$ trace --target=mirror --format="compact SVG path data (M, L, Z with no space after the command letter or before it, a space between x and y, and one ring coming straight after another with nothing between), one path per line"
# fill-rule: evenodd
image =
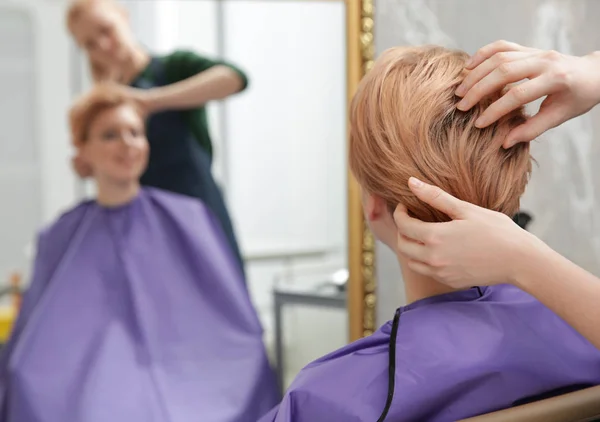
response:
M372 334L376 328L376 301L375 240L368 228L364 218L359 187L352 175L348 172L348 251L349 273L348 296L349 328L350 342ZM374 0L358 0L348 3L347 13L348 25L348 100L350 101L360 81L364 75L372 66L375 58L375 27Z
M207 109L213 152L213 173L225 198L243 256L251 299L264 329L264 342L281 384L285 387L304 365L358 337L351 325L360 313L347 301L357 297L357 274L365 275L362 210L356 206L357 190L348 174L346 162L347 104L351 94L373 57L371 0L172 0L168 1L122 0L135 36L152 55L163 56L180 49L235 64L248 75L249 85L243 92L225 100L209 102ZM68 1L0 0L0 60L5 82L1 119L6 134L0 145L2 166L0 189L3 196L0 274L6 287L17 282L27 290L36 251L35 233L79 202L96 195L94 184L75 176L70 162L73 155L66 115L73 99L93 86L87 61L64 27ZM12 309L10 299L5 295L3 305ZM14 314L6 318L7 326L14 322Z

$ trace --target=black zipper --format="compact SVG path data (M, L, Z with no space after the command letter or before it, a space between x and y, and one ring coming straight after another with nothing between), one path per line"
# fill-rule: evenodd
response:
M400 308L398 308L395 313L394 319L393 321L389 344L389 352L388 357L389 361L388 366L388 392L385 406L382 413L377 422L384 422L390 409L393 399L395 386L396 346L396 341L400 315Z
M389 344L388 361L389 359L388 368L388 392L385 406L382 413L376 422L384 422L391 407L393 401L395 386L396 353L396 344L400 315L400 308L397 308L393 321ZM480 297L483 297L483 292L479 286L475 286Z

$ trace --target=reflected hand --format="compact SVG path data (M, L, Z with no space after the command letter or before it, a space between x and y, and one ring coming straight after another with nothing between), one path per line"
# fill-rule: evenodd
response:
M111 82L105 82L102 84L110 84L112 89L116 90L134 102L141 110L142 114L146 116L157 111L158 106L154 89L141 89Z
M505 283L516 283L517 276L526 264L526 251L539 246L542 242L518 226L506 215L459 200L440 189L411 178L409 186L413 193L421 200L451 217L453 221L441 223L427 223L408 216L405 206L399 205L393 215L398 229L397 246L397 253L408 259L407 265L412 270L423 275L431 277L453 288L466 288L478 285L489 285Z
M456 108L466 111L476 104L485 96L501 90L508 85L528 79L529 80L514 86L503 96L489 107L476 122L476 126L482 128L488 126L511 111L546 96L538 113L523 124L512 130L507 137L503 146L507 148L519 142L530 142L544 132L588 111L600 102L600 53L595 53L582 57L569 56L557 52L535 49L504 41L498 41L480 48L466 65L471 70L457 90L456 95L463 98Z

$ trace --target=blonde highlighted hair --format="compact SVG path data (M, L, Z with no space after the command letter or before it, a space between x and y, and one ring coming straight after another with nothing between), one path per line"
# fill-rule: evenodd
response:
M144 114L142 109L123 92L117 85L109 83L102 83L95 86L89 91L78 98L73 104L69 113L69 119L72 141L76 147L80 147L87 141L90 129L96 117L104 111L124 105L128 105L134 108L143 118Z
M67 28L71 33L74 24L84 11L86 11L91 5L101 3L112 3L116 5L115 0L70 0L69 7L67 8L66 21Z
M509 131L526 120L523 109L516 110L485 129L476 128L474 122L492 102L500 97L500 92L485 99L465 113L455 108L459 99L453 94L466 75L464 67L468 57L466 53L437 46L391 48L384 52L361 82L351 104L350 117L350 167L357 180L368 193L381 197L392 211L400 203L406 206L410 214L424 221L435 222L448 221L448 216L419 201L407 187L408 178L413 176L438 186L458 198L511 216L518 211L520 198L524 191L531 171L529 144L523 142L505 151L501 146Z
M98 4L104 4L113 7L120 12L124 12L124 10L120 4L115 0L71 0L66 15L66 25L68 30L71 35L75 35L73 29L75 24L82 14L92 6ZM100 64L89 59L89 64L94 82L106 81L110 79L105 70Z

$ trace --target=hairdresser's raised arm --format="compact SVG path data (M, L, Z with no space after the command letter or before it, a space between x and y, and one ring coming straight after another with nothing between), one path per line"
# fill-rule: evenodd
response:
M223 99L242 90L245 86L246 82L237 71L227 66L221 65L217 65L207 70L190 77L187 79L164 87L156 88L144 92L147 96L148 108L150 112L168 109L188 109L202 106L211 101Z
M141 89L124 85L120 85L118 89L140 105L145 112L149 114L165 110L182 110L191 109L202 106L211 101L223 99L240 91L244 88L246 83L239 73L229 67L222 65L218 65L183 80L166 86L149 89Z
M538 113L526 123L514 129L507 137L503 147L509 147L519 142L529 142L544 132L588 111L600 102L600 51L582 57L578 57L561 54L555 51L548 51L531 48L505 41L497 41L479 49L467 64L467 69L471 70L455 93L463 98L457 107L461 110L468 110L486 95L500 90L508 84L528 80L511 88L503 97L495 102L484 112L476 123L477 127L486 127L511 111L546 96Z
M517 226L505 215L461 201L436 187L411 179L409 187L418 198L450 216L454 220L446 223L426 223L408 216L404 208L399 207L394 214L399 233L397 251L409 259L409 265L413 270L456 288L467 288L486 280L488 284L511 283L531 294L555 312L600 349L600 279L582 269L551 249L539 239Z

